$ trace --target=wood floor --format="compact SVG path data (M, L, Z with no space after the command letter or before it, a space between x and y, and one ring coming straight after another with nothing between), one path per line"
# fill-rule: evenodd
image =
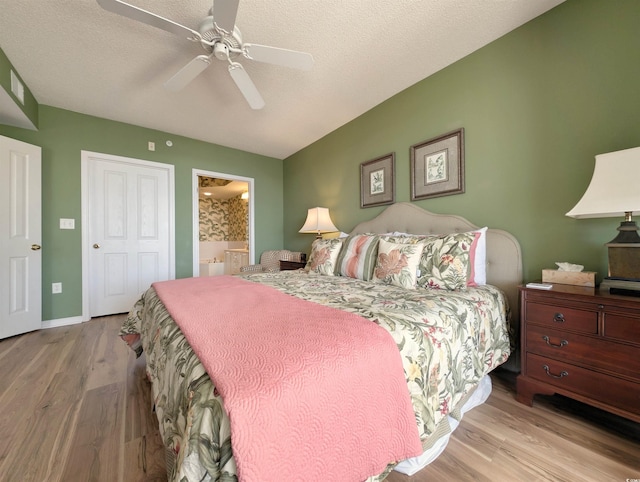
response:
M123 315L95 319L87 323L39 331L0 341L0 480L13 482L160 481L166 480L162 448L149 397L149 386L144 378L144 358L137 359L116 335ZM467 414L442 456L412 478L394 472L387 478L388 482L459 481L620 481L640 479L640 425L559 397L536 397L534 407L527 407L514 401L513 380L507 376L493 375L494 390L487 403Z

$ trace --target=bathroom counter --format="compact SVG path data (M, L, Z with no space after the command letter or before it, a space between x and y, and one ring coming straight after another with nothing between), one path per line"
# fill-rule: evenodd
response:
M225 273L231 275L240 273L240 268L249 264L249 254L248 250L242 249L225 249L224 269Z

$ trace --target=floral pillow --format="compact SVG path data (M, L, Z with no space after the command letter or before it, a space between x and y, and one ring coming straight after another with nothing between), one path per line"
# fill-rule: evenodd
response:
M467 286L486 285L486 249L487 227L472 231L476 235L470 250L470 273ZM425 235L411 234L400 232L394 232L382 235L382 239L396 243L414 243L423 242L432 237L436 237L441 235ZM420 274L417 276L420 278Z
M420 276L417 282L419 287L452 290L465 290L471 273L471 247L478 234L474 232L467 232L429 237L426 242L420 263Z
M350 236L344 240L337 262L336 274L343 276L359 279L367 281L371 280L376 262L379 236L362 234Z
M392 243L403 244L414 244L424 242L428 236L426 235L417 235L401 233L391 233L381 236L381 239Z
M331 239L317 239L313 242L310 256L306 266L307 271L315 272L324 275L329 275L333 276L335 270L337 258L342 245L342 239L336 238Z
M417 276L417 272L424 246L424 243L417 243L413 244L403 243L394 243L381 239L378 246L378 254L377 261L373 276L373 281L394 285L410 289L415 289Z

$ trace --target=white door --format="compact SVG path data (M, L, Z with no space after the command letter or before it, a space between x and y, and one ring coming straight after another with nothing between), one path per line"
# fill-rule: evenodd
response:
M41 230L41 148L12 139L0 136L0 339L41 328L42 320Z
M164 164L93 153L83 152L83 160L86 155L88 202L88 251L89 303L90 317L128 312L143 292L155 281L167 280L174 277L173 232L173 165Z

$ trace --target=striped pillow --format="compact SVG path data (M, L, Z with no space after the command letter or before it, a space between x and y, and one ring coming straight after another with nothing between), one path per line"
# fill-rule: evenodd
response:
M337 261L337 274L344 276L363 280L367 281L372 279L373 270L375 266L378 247L378 236L372 235L354 235L349 237L343 242L343 246Z

